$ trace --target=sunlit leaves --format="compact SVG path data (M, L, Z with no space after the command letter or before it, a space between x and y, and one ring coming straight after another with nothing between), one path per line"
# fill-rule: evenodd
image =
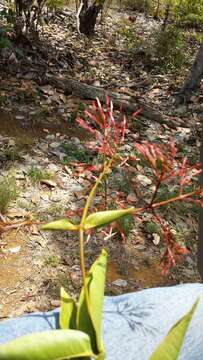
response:
M0 346L0 360L59 360L72 359L80 357L91 357L95 358L91 348L89 336L81 331L71 330L52 330L50 331L37 333L21 337L11 341L9 343Z
M134 212L135 208L133 207L132 207L128 209L117 210L113 210L97 212L89 215L85 220L84 223L84 228L85 230L111 223L112 222L126 215L131 214Z
M88 273L87 280L87 284L88 292L90 303L91 317L89 316L86 304L84 287L81 292L78 306L77 321L77 328L89 334L92 341L92 346L96 353L104 353L104 347L102 342L101 333L101 329L102 313L104 292L106 271L107 261L107 253L103 249L101 254L93 264L90 269Z
M61 288L61 297L60 295L61 302L60 311L59 324L61 329L76 329L76 318L77 306L74 300L69 295L65 290L64 288Z
M150 358L149 360L158 360L162 359L167 360L174 360L178 359L178 357L184 338L186 332L193 315L194 312L197 306L199 300L198 298L188 313L179 320L171 329L166 337L163 341L153 353Z
M49 223L42 226L42 230L56 230L69 231L67 230L77 231L78 229L78 225L73 224L73 223L66 219L60 219L62 220L57 220Z

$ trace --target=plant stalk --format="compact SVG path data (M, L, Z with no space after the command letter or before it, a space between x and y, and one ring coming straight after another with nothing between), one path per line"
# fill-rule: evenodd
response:
M97 179L95 183L95 184L90 192L85 205L83 212L81 221L79 226L80 242L80 265L82 276L84 291L86 301L87 309L90 318L91 320L91 306L87 287L86 278L85 262L84 251L84 230L83 228L85 220L87 216L88 210L94 197L97 188L101 182L103 177L107 174L112 164L113 160L113 158L106 163L105 161L104 166L104 167L102 172Z

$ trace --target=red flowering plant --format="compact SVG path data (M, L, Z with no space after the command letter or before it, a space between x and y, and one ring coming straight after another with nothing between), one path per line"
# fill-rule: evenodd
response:
M136 142L134 145L136 152L139 156L123 155L119 152L119 148L125 143L126 122L126 118L122 115L122 107L116 119L112 104L107 96L104 108L98 99L93 104L92 111L84 110L84 119L80 117L76 119L77 123L88 131L94 136L94 140L87 143L87 146L94 150L99 154L103 154L103 162L111 160L111 166L122 167L127 175L130 159L139 162L140 155L150 167L154 188L150 201L144 201L144 206L135 209L133 214L134 218L142 221L143 215L150 211L152 220L160 226L165 245L165 249L161 257L162 269L163 274L167 273L170 267L174 266L181 256L188 253L187 248L176 241L171 231L169 224L165 221L157 210L162 206L179 201L193 202L202 206L202 189L196 188L192 191L188 191L189 186L192 186L192 180L201 173L200 164L190 165L186 157L181 161L176 161L177 153L175 145L172 141L170 143L161 145L147 142L141 143ZM159 201L157 200L159 191L163 184L170 184L174 182L176 189L176 196ZM120 234L122 240L125 241L125 234L119 221L109 225L109 231L101 229L107 239L115 235L115 228ZM122 192L116 191L112 196L114 205L115 203L120 208L126 207L126 200ZM104 181L105 185L104 198L104 208L108 208L107 199L107 183L105 177ZM134 117L138 116L142 109L140 109L133 114Z
M157 211L160 207L178 201L192 201L202 205L201 197L203 190L199 188L188 191L187 186L191 184L193 178L201 172L199 164L195 166L190 166L185 157L181 163L175 160L176 151L173 143L166 146L146 143L141 144L135 143L135 149L149 164L155 185L152 197L149 201L144 201L142 208L127 207L126 203L119 193L116 193L117 197L113 201L119 205L120 209L98 211L92 204L98 188L111 171L112 167L120 166L128 168L128 162L131 156L122 156L118 148L124 142L126 127L126 121L121 112L116 120L114 116L112 104L107 97L105 111L98 100L93 106L93 112L84 111L97 126L97 130L81 118L76 120L94 135L97 140L96 150L103 156L102 170L97 177L87 197L84 208L77 212L77 221L73 221L74 213L69 212L70 219L64 218L42 226L42 230L50 230L73 231L79 233L80 265L82 280L82 288L77 302L61 287L61 303L59 320L60 330L54 330L29 335L0 346L0 359L14 359L18 360L27 359L41 359L50 360L79 358L105 360L105 350L102 338L102 312L107 262L107 253L104 249L86 273L85 262L85 240L91 230L111 224L128 215L141 218L143 213L150 212L155 220L161 226L165 243L165 251L162 257L163 269L165 273L187 250L172 239L170 229L167 223ZM198 301L197 300L190 311L179 321L174 325L169 334L152 354L149 360L164 359L166 354L172 359L177 359L184 336ZM178 190L175 196L159 201L158 196L161 184L174 180L178 186ZM112 237L112 226L108 236ZM134 156L134 160L140 160ZM90 171L95 172L95 168Z
M121 109L119 114L118 119L115 119L113 108L113 103L109 101L109 97L106 97L105 108L106 109L102 108L101 103L97 97L96 102L93 103L92 112L85 110L84 115L90 118L93 123L93 127L89 124L83 119L78 117L76 120L78 124L91 133L94 137L94 143L89 142L88 146L93 149L107 158L112 158L117 152L119 146L123 143L125 139L126 123L126 119L123 115Z

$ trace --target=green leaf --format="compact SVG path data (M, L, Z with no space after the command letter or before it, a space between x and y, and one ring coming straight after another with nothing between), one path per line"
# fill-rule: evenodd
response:
M93 324L92 319L89 315L86 303L84 292L84 288L82 288L77 308L76 325L76 329L80 330L89 335L91 343L91 347L92 347L94 353L98 354L98 350L97 346L95 329ZM89 288L89 284L91 280L91 278L87 278L86 280L87 288Z
M135 208L133 207L132 207L128 209L116 210L111 210L98 212L91 214L85 219L84 224L84 230L85 230L99 226L110 223L126 215L131 214L134 212Z
M61 291L61 300L60 315L59 320L60 328L63 329L76 329L76 320L77 306L74 300L68 294L62 286Z
M199 299L197 299L188 313L179 320L171 329L163 341L153 353L150 358L149 360L158 360L162 359L167 360L174 360L178 359L178 357L184 338L186 332L195 310L199 301Z
M51 330L51 331L35 333L30 335L24 336L11 341L4 345L0 345L0 360L55 360L72 359L80 357L92 357L96 358L92 351L88 335L80 331L72 330Z
M159 158L157 158L156 163L156 165L157 169L161 171L163 167L163 164L161 159Z
M92 279L89 285L89 293L91 308L91 312L95 330L96 334L97 345L99 352L104 352L104 348L102 340L101 327L102 317L103 303L105 284L106 275L107 261L107 252L103 249L101 254L91 267L88 275Z
M89 334L91 341L92 347L95 353L104 353L104 348L101 335L101 329L102 313L104 292L106 271L107 261L107 253L103 249L101 254L91 267L88 273L87 282L88 291L89 295L91 310L91 318L90 320L86 305L84 290L84 287L81 292L78 306L77 321L77 328Z
M79 226L74 224L68 220L66 219L60 219L62 220L57 220L49 223L42 226L42 230L60 230L64 231L71 230L75 231L78 230Z

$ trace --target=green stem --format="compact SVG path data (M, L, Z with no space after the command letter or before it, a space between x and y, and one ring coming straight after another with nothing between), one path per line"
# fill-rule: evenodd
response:
M85 268L84 253L84 232L82 228L81 227L79 234L80 232L80 265L82 276L84 291L84 293L86 301L87 308L88 314L91 320L91 312L90 301L87 287L86 276Z
M84 208L82 217L80 225L80 227L83 227L83 225L87 216L87 213L93 199L98 186L101 182L103 178L108 172L112 165L114 158L112 158L106 163L104 163L104 167L102 172L97 179L95 184L90 192L88 197Z
M86 301L87 309L90 319L92 319L91 314L91 306L87 287L86 278L85 262L84 249L84 230L83 228L85 220L87 216L88 210L94 197L97 188L101 182L103 177L107 174L112 164L113 160L113 158L108 161L108 163L104 163L104 167L102 172L97 179L95 184L90 192L85 205L83 212L82 218L79 226L80 242L80 264L82 276L84 291L84 293Z

